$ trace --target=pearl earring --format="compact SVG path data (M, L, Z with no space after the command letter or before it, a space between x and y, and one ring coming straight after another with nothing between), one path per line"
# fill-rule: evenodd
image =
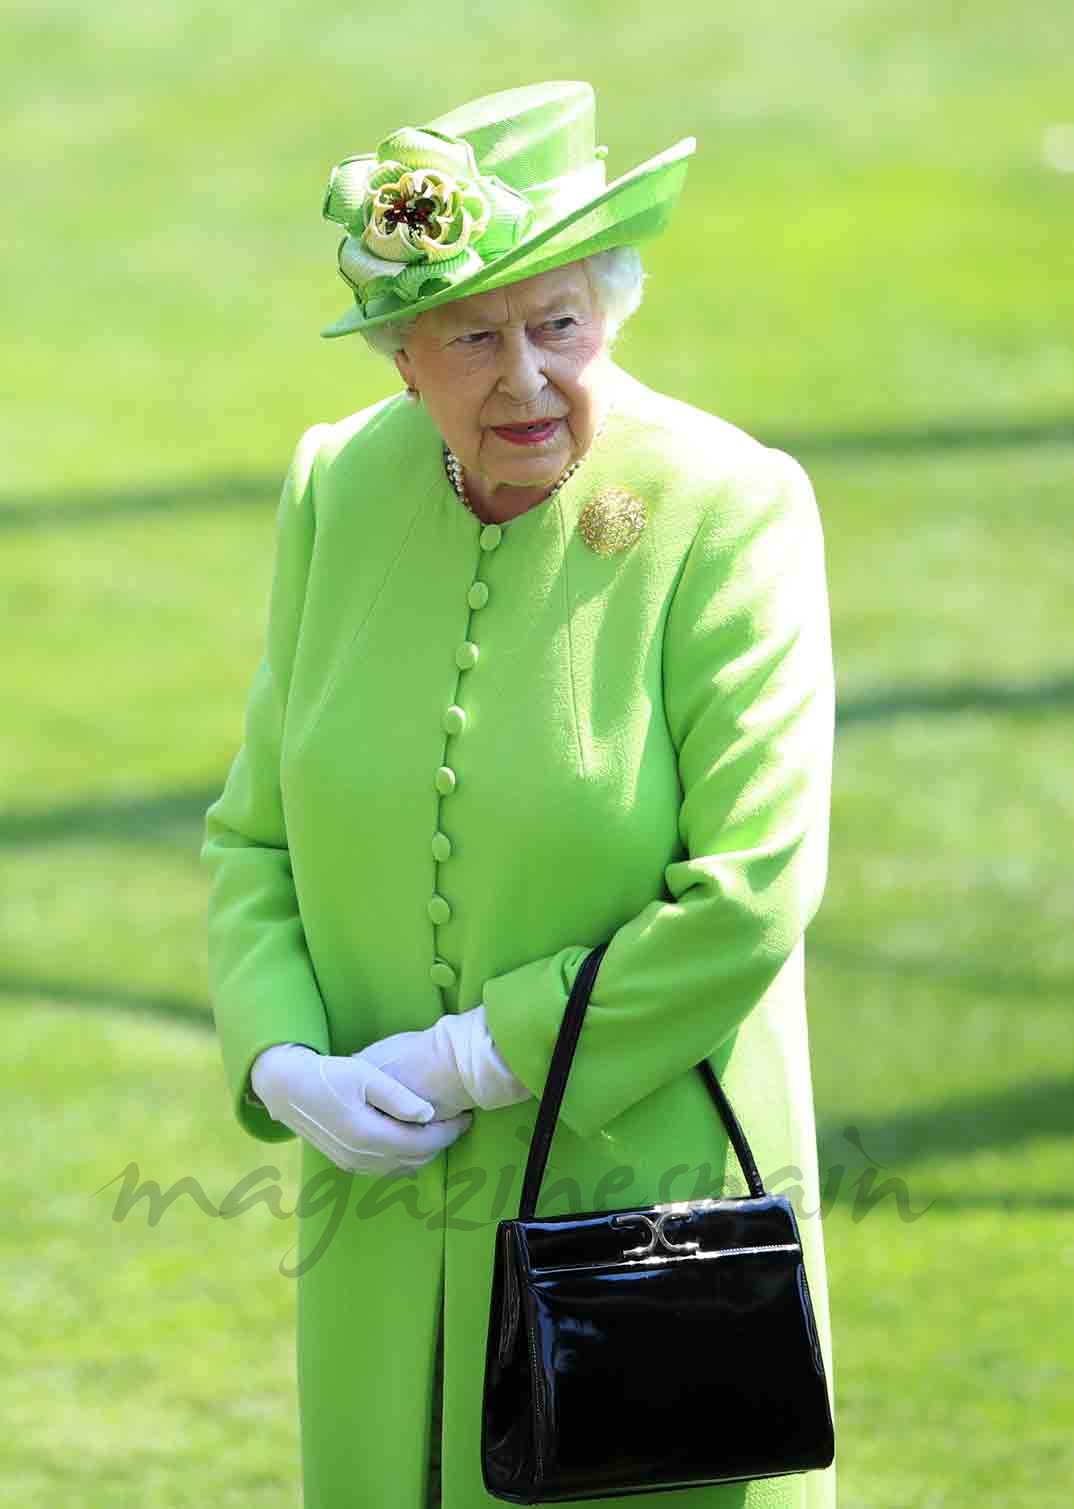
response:
M410 401L415 402L420 399L420 393L418 389L407 384L406 391L406 396Z

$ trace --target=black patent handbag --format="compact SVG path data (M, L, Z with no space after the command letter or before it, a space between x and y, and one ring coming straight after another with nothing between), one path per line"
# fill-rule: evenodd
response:
M698 1064L745 1175L750 1196L656 1204L631 1209L588 1211L538 1218L534 1214L562 1097L592 986L607 943L589 953L576 976L555 1046L529 1149L518 1218L498 1222L483 1387L481 1450L485 1488L498 1499L528 1504L687 1488L822 1469L834 1461L834 1432L828 1390L795 1213L787 1196L767 1193L742 1129L707 1059Z

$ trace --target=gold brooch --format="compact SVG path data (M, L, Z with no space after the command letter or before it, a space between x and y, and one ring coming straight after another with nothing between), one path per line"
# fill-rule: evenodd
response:
M647 521L645 505L639 498L625 489L611 488L602 492L588 503L579 517L578 528L588 546L600 555L612 555L626 549L639 537Z

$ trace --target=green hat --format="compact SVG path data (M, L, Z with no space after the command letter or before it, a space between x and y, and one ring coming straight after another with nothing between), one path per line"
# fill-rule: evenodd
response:
M604 163L607 149L595 143L595 92L585 82L547 82L481 97L421 127L400 127L373 154L350 156L333 167L322 206L323 217L347 228L337 252L339 272L353 292L356 304L320 333L326 337L342 336L526 278L614 246L635 243L662 232L682 189L695 140L690 136L607 184Z

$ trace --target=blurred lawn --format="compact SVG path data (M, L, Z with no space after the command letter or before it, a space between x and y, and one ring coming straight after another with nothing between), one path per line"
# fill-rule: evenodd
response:
M46 1L9 12L0 141L9 229L1 297L9 380L0 422L0 628L6 645L0 730L0 982L8 1028L1 1100L11 1158L5 1177L5 1394L0 1503L25 1506L289 1506L297 1491L290 1283L277 1272L297 1232L260 1209L224 1223L180 1202L149 1228L144 1203L115 1224L116 1177L131 1160L164 1187L191 1173L217 1203L243 1173L273 1163L292 1203L296 1148L254 1144L232 1124L206 1012L200 824L239 740L245 693L260 647L277 489L298 433L389 391L391 375L357 340L324 342L316 332L348 304L320 200L333 161L479 93L550 76L593 81L613 175L689 133L700 143L674 229L649 249L647 302L621 340L620 359L648 383L711 409L799 456L813 476L825 521L839 691L830 883L808 947L812 1044L823 1167L848 1166L826 1225L835 1339L841 1509L1067 1505L1073 1475L1070 996L1073 972L1071 502L1074 453L1074 176L1048 166L1045 128L1073 117L1069 2L758 5L547 5L528 16L483 3L467 5L468 28L428 4L396 12L286 3L242 15L195 3L79 7ZM856 1140L884 1177L903 1177L919 1220L901 1219L893 1198L855 1218Z

